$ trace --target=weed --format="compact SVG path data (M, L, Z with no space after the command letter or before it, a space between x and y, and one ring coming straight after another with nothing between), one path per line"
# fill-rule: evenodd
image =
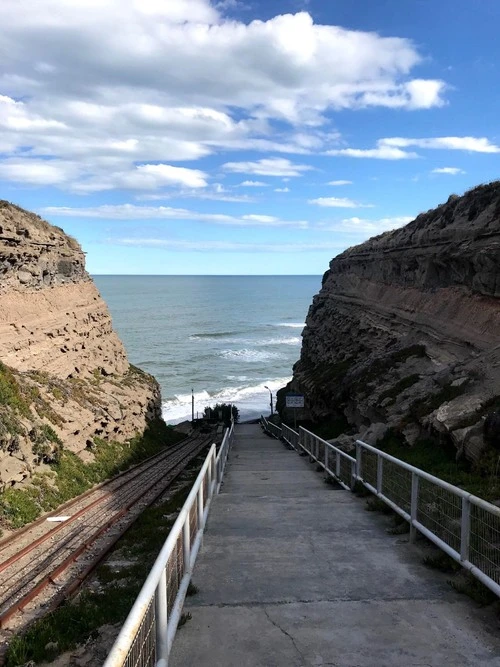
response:
M199 592L199 588L190 581L188 585L186 596L193 596L195 595Z
M428 567L446 573L455 573L461 570L461 566L452 558L444 552L440 551L432 555L428 555L423 558L423 564Z
M366 501L365 510L372 512L379 512L388 515L393 513L393 510L382 500L376 497L372 497Z
M361 481L357 480L355 482L352 490L354 494L358 497L362 498L367 497L372 495L372 492L367 489Z
M387 533L391 535L401 535L409 533L410 529L409 523L397 514L394 514L393 519L393 525L387 529Z
M179 628L186 624L186 623L192 619L192 616L190 612L185 612L183 613L182 613L178 623Z
M483 606L489 605L498 600L496 595L470 573L464 571L455 579L447 581L457 592L464 594L471 598L480 605Z

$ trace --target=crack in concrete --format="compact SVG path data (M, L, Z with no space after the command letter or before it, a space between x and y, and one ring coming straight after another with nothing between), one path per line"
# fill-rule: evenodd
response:
M276 622L271 618L267 610L264 608L263 610L266 617L272 625L278 629L279 631L290 639L295 650L300 657L302 664L306 665L304 656L298 647L295 640L292 635L285 630Z
M213 603L200 601L189 605L191 607L197 607L204 608L208 607L225 608L234 608L238 607L247 608L251 608L263 606L277 606L299 604L332 603L338 603L342 602L349 603L363 603L367 604L371 603L388 602L427 602L431 603L446 602L450 602L445 596L425 597L419 597L413 596L409 597L403 596L382 596L370 598L341 597L323 598L280 600L271 600L232 602L225 603L221 602L217 603Z

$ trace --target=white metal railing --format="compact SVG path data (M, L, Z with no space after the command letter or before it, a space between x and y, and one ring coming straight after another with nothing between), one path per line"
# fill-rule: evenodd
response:
M167 667L169 654L174 639L194 565L200 546L212 499L219 491L229 450L234 437L234 423L226 431L218 453L215 445L212 445L188 497L175 522L105 662L103 667Z
M298 433L286 425L282 425L280 437L298 450L304 451L345 488L352 489L357 481L386 503L398 514L410 523L410 542L415 540L417 530L463 566L498 596L500 596L500 508L359 440L355 443L356 459L300 426Z
M264 431L268 433L279 440L282 436L281 427L276 425L272 422L266 419L265 417L261 416L261 425Z

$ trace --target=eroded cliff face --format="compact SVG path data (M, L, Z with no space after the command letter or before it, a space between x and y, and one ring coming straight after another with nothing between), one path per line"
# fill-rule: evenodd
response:
M0 489L29 477L40 463L49 461L59 447L63 446L90 461L95 437L123 442L144 430L149 420L161 416L160 388L152 377L129 365L123 346L113 329L108 309L86 271L84 254L76 241L37 216L4 201L0 201Z
M452 195L446 203L418 217L404 228L383 234L345 252L333 259L307 316L300 359L295 366L291 388L306 394L307 409L302 416L320 420L341 414L347 418L349 432L363 435L368 429L373 441L389 427L401 432L412 445L418 437L433 435L451 439L460 453L472 459L479 457L485 446L484 427L489 415L500 405L500 181L470 190L462 197Z

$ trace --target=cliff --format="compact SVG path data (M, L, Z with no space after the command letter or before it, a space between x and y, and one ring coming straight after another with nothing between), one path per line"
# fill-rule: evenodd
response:
M433 436L453 442L459 453L476 460L487 445L499 446L494 411L500 404L500 181L474 188L461 197L452 195L445 204L423 214L403 228L382 234L344 252L332 260L323 280L321 291L315 296L307 316L300 359L294 367L293 379L288 388L306 394L306 410L299 416L317 421L339 417L346 420L346 433L369 434L373 442L390 428L401 434L411 446L419 438Z
M123 346L113 329L109 312L85 268L85 256L77 242L39 217L7 202L0 200L0 489L30 477L41 463L50 463L62 446L87 461L92 461L95 438L124 442L145 429L148 422L161 414L159 386L152 377L129 365Z

